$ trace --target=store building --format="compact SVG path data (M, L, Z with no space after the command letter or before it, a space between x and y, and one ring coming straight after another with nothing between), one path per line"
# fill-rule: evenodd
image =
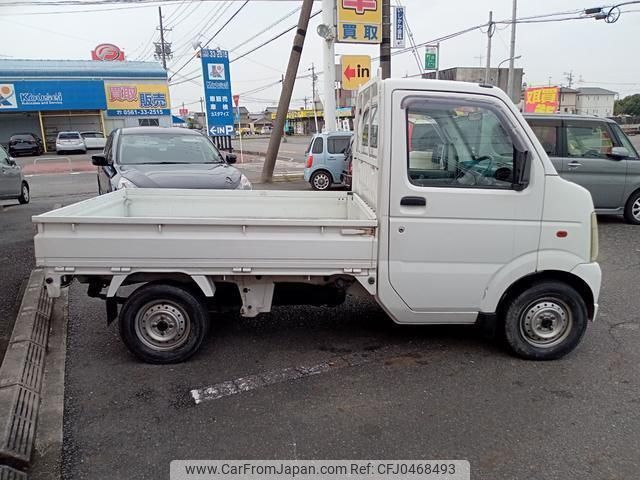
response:
M24 132L34 133L43 138L49 152L54 150L56 135L61 131L99 131L107 135L115 128L134 126L172 126L167 72L156 62L134 62L124 61L112 62L73 60L28 60L0 59L0 143L4 144L12 134Z

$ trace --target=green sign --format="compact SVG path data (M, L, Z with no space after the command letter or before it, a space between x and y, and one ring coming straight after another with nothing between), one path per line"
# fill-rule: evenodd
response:
M438 70L438 51L437 47L426 47L425 52L425 70Z

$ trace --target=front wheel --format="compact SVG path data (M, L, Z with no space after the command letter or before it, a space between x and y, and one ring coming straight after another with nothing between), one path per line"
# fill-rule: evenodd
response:
M310 183L313 189L319 191L325 191L329 189L332 183L331 175L327 171L320 170L311 175Z
M630 224L636 225L640 225L640 191L637 191L629 198L625 207L624 214L625 221Z
M138 289L127 299L120 314L119 322L121 338L129 350L142 361L153 364L179 363L188 359L199 349L208 331L209 323L208 313L200 299L190 292L178 286L159 284L149 284Z
M27 183L23 181L21 187L21 194L18 200L20 204L28 204L30 200L30 192L29 187Z
M581 340L587 328L588 318L587 306L578 292L569 285L555 281L548 281L534 285L511 299L505 313L504 322L505 336L508 344L513 353L523 358L531 360L548 360L559 359L574 350Z

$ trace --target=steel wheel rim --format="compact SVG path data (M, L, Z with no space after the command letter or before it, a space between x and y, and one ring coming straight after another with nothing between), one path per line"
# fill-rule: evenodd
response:
M314 176L314 178L313 182L315 187L320 190L323 190L329 187L330 182L329 181L328 175L324 173L319 173Z
M27 186L25 185L23 185L22 188L22 195L24 199L28 201L29 199L29 190Z
M556 298L549 297L536 300L530 303L523 311L520 318L520 331L523 338L531 345L540 348L551 348L563 342L569 335L572 329L573 323L573 317L569 308L564 302Z
M635 201L632 206L632 216L638 221L640 221L640 197L635 200Z
M183 345L188 339L191 329L191 321L190 317L182 307L175 303L167 300L158 300L147 303L138 312L135 318L135 328L136 334L142 343L149 348L156 351L166 351L175 349Z

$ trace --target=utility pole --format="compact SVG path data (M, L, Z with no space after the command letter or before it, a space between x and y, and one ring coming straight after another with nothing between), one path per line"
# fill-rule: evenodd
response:
M382 42L380 45L380 64L382 79L391 78L391 25L390 0L382 0Z
M507 94L514 102L516 97L516 92L514 92L515 75L514 72L515 55L516 45L516 29L517 7L517 0L513 0L512 16L511 33L510 50L509 69L508 73ZM521 95L517 95L518 99Z
M491 55L492 41L492 37L495 31L493 20L493 13L491 10L489 13L489 19L487 33L488 37L487 48L487 54L485 72L485 79L484 84L490 84L490 77Z
M291 51L288 65L279 103L273 130L269 143L262 173L262 182L271 183L273 179L273 173L284 128L302 52L313 5L313 0L304 0L300 14L296 33ZM331 59L334 62L333 56Z
M172 58L171 45L170 43L165 43L164 33L172 29L165 29L163 25L163 19L161 7L159 5L158 9L159 13L159 22L160 42L155 44L155 58L161 60L164 69L166 70L167 66L166 61Z
M323 18L323 25L329 28L324 30L328 33L324 35L323 50L323 66L324 74L323 81L324 97L324 129L327 131L335 131L337 127L335 120L336 109L335 90L335 80L336 76L335 61L335 46L336 24L335 18L336 0L322 0Z
M313 95L312 102L314 115L315 127L315 133L320 133L319 130L318 119L317 115L316 90L316 85L317 77L315 73L315 66L313 62L310 69L312 73L312 97ZM327 113L326 102L325 104L324 110L325 120L325 127L326 125L326 117Z
M568 88L571 88L573 84L574 78L573 71L569 71L571 72L565 72L564 75L568 82Z

